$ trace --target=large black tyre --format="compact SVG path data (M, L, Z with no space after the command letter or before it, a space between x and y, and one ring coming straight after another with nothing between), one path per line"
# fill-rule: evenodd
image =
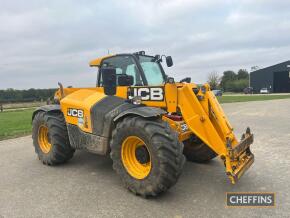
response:
M37 153L39 160L41 160L43 164L48 165L54 165L63 163L67 161L72 158L75 150L70 146L70 144L66 124L63 114L59 112L38 112L35 116L32 123L32 132L33 144L35 148L35 152ZM44 129L47 133L43 133Z
M184 141L183 142L184 146L184 150L183 152L186 157L188 161L200 163L206 163L217 156L217 154L210 148L197 137L192 135L190 138Z
M183 144L179 142L177 133L172 130L167 123L160 119L150 120L139 117L134 117L125 117L122 121L118 122L116 127L112 134L111 147L111 151L110 155L113 161L113 168L121 178L125 187L134 193L143 197L150 196L155 196L160 193L165 191L176 183L182 171L185 160L183 153L182 155L183 148ZM136 137L142 140L148 150L150 164L151 168L149 174L144 178L137 178L131 174L126 167L125 160L123 161L124 142L131 137Z

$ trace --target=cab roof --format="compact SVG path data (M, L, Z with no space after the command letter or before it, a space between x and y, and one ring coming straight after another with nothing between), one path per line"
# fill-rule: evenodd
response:
M115 56L117 55L112 55L111 54L104 56L93 60L91 61L90 61L89 65L92 67L99 67L101 63L103 60L104 59L108 58L109 57ZM133 55L145 55L145 51L141 51L133 53Z
M116 55L107 55L93 60L91 61L90 61L89 65L92 67L99 67L103 59L114 56Z

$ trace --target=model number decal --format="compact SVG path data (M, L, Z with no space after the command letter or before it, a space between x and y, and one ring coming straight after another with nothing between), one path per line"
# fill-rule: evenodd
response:
M68 108L67 115L70 116L74 117L83 118L84 115L83 110L78 109Z
M163 101L164 99L164 92L163 88L159 87L139 87L141 88L136 87L134 88L130 88L129 93L129 94L128 98L131 99L136 96L140 96L143 101Z

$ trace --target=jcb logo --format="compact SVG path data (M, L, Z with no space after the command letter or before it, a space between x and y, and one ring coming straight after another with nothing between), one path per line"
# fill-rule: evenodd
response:
M67 112L67 115L70 116L74 117L83 118L84 115L83 110L77 109L69 108Z
M163 88L159 87L139 87L141 88L135 87L137 88L130 88L129 94L128 98L131 99L136 96L141 96L141 99L144 101L163 101L164 99L164 92Z

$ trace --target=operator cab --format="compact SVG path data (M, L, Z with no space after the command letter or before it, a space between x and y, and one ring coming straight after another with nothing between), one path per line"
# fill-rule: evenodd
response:
M99 67L99 71L97 81L97 87L104 87L104 82L101 72L105 69L114 69L116 73L116 86L156 86L164 84L166 80L166 75L161 64L163 55L162 56L158 55L154 56L145 55L144 51L131 54L122 54L114 55L96 59L90 62L90 66L95 66ZM173 64L171 56L167 56L166 59L167 66L171 67Z

